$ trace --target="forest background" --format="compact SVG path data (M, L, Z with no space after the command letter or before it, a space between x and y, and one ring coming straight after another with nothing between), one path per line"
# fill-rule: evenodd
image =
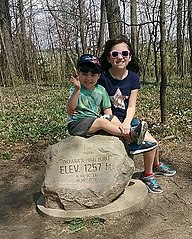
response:
M110 38L120 34L125 34L130 38L141 66L140 75L142 86L138 103L137 116L148 121L150 129L157 139L168 138L181 141L191 139L191 118L192 54L192 2L184 0L132 0L128 1L92 0L57 1L51 0L38 1L32 0L28 1L20 0L0 0L0 101L1 105L0 118L1 160L8 160L13 158L13 145L17 142L31 145L40 140L44 140L48 144L54 143L67 136L66 125L66 102L70 85L69 79L74 73L77 58L83 53L91 53L98 56L102 53L104 42Z
M192 185L191 157L192 151L192 28L192 0L72 0L0 0L0 172L0 232L1 238L11 239L64 238L69 239L92 238L121 239L126 238L191 239L192 217ZM87 222L79 221L71 222L69 228L63 221L59 224L43 218L39 216L35 209L35 204L44 176L45 166L42 154L48 145L55 143L68 136L66 128L66 102L70 85L70 76L74 74L77 58L83 53L91 53L100 57L105 41L119 34L126 34L130 39L140 63L140 77L142 86L138 98L136 117L147 121L150 131L159 142L161 159L166 163L173 166L177 170L177 174L172 178L164 177L158 180L165 192L160 195L150 195L151 203L142 211L132 215L126 215L120 219L104 221L97 218ZM136 169L143 169L142 160L135 160Z

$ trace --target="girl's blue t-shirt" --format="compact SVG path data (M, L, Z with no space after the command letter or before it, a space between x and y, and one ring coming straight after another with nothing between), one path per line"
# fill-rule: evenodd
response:
M109 94L112 106L112 111L114 115L118 117L121 122L123 122L126 116L126 112L128 107L129 97L131 93L131 91L136 89L140 89L140 80L138 75L134 72L129 70L128 74L125 78L121 80L117 80L112 77L108 71L102 73L102 74L98 82L100 85L104 86L108 93Z

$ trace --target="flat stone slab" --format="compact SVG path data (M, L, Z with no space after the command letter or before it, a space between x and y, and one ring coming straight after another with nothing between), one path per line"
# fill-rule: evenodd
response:
M105 206L98 208L93 209L75 210L70 210L66 211L61 209L58 209L48 208L44 206L44 199L43 195L40 196L37 202L37 210L41 215L54 218L57 219L62 219L71 220L77 218L89 218L97 216L106 219L118 217L122 217L123 216L140 210L149 202L148 191L145 185L139 180L137 180L131 179L129 186L127 186L122 194L114 201Z

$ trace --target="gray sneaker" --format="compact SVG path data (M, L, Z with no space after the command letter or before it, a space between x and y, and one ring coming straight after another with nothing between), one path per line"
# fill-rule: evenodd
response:
M171 169L169 166L161 162L160 165L153 167L153 171L155 175L161 175L168 176L172 176L176 174L176 170Z
M153 193L162 193L163 191L156 180L154 176L154 175L146 177L143 176L143 173L141 177L140 178L140 179L146 186L148 190L148 192Z
M140 145L143 141L145 137L145 135L148 129L148 125L147 122L143 121L141 121L138 125L131 127L130 132L130 137L132 141L132 143L137 143L135 144Z
M138 144L132 143L128 144L128 150L130 155L134 155L142 153L153 150L153 149L157 147L157 143L156 142L152 142L146 141L144 140L141 145L136 145Z

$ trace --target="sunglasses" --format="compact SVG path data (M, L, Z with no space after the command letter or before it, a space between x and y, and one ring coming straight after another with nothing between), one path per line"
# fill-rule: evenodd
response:
M93 74L98 74L101 72L96 68L91 68L87 66L81 66L79 70L80 72L85 73L91 72Z
M123 51L119 51L113 50L115 51L112 51L108 54L113 58L117 58L119 55L120 54L124 57L128 57L130 53L130 51L125 51L127 50Z

